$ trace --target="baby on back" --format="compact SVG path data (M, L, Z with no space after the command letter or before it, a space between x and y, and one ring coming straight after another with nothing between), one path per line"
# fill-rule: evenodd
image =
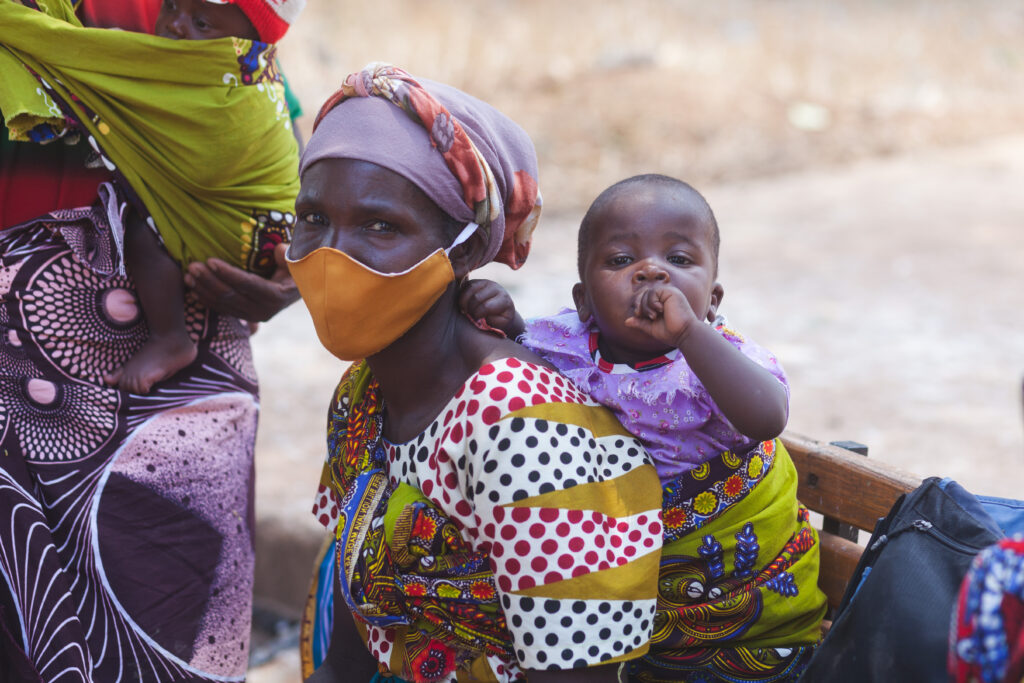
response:
M651 174L632 177L611 186L597 197L582 220L578 238L579 281L572 290L576 310L525 322L515 311L511 298L497 283L479 280L467 283L462 296L463 307L471 315L505 331L549 361L596 400L613 410L624 426L644 442L657 467L663 483L728 451L741 453L780 434L787 423L789 390L782 369L773 355L729 328L717 314L725 291L717 279L720 236L717 222L707 201L687 183L662 175Z
M629 680L714 680L795 681L806 666L819 638L826 598L817 585L819 554L817 535L797 497L797 472L778 437L787 423L789 391L783 372L773 355L729 328L717 314L724 292L718 276L719 229L714 214L702 195L684 182L661 175L641 175L616 183L598 196L581 222L578 245L579 281L572 290L576 309L524 323L507 293L491 281L467 282L461 303L468 314L519 339L596 400L613 411L624 427L641 440L654 462L662 484L663 549L659 562L659 597L649 654L626 665Z
M197 355L197 348L185 325L184 284L181 267L164 249L156 232L148 227L139 211L131 210L126 217L125 260L136 285L140 303L149 327L149 337L146 343L120 367L104 376L107 383L136 394L146 394L157 383L170 377L193 362ZM266 0L163 0L154 27L154 34L167 39L203 41L229 37L272 43L282 37L289 25L278 13L294 17L305 0L289 0L271 7Z

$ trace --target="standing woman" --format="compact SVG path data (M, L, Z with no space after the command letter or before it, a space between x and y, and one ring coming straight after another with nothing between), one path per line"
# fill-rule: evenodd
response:
M253 582L253 457L259 401L246 324L229 314L264 317L289 301L287 282L243 273L259 284L225 300L260 299L262 308L211 310L191 291L184 300L189 333L199 348L196 360L143 397L107 385L102 378L147 342L147 324L138 304L133 278L117 272L117 240L111 222L125 206L109 191L115 181L126 193L131 187L114 168L84 169L92 148L84 133L78 146L58 140L36 150L34 141L0 144L0 521L0 681L177 683L244 680L247 670ZM282 91L273 67L274 12L295 10L298 3L257 0L219 9L235 14L263 10L252 22L261 40L230 40L186 44L129 33L81 28L72 19L69 2L27 3L67 15L63 24L10 0L0 0L0 38L28 42L32 50L46 51L46 63L71 54L72 70L109 60L111 73L95 79L114 88L127 79L129 88L175 88L173 114L144 129L176 154L187 148L181 130L190 136L214 126L218 153L227 158L251 136L263 157L210 191L233 192L228 181L251 178L277 163L280 184L295 188L282 202L289 207L297 190L297 148L271 95ZM90 123L104 126L97 148L108 151L121 134L97 108ZM115 1L122 19L132 14L126 0L91 3L93 20L102 21ZM0 91L30 71L17 65L0 71ZM148 183L181 190L155 169L142 175ZM266 206L271 192L265 183L254 192L253 207ZM117 53L98 48L117 44Z
M472 269L496 259L515 268L524 262L540 207L535 154L526 133L493 108L451 87L415 79L393 66L373 65L350 77L322 109L300 166L302 185L296 206L297 224L288 262L324 345L342 360L367 359L352 366L340 383L329 410L328 461L315 513L336 532L336 547L318 573L304 641L304 674L314 681L367 681L383 672L414 681L615 681L619 663L644 655L652 629L661 538L659 482L638 443L612 417L531 352L463 316L458 305L459 284Z

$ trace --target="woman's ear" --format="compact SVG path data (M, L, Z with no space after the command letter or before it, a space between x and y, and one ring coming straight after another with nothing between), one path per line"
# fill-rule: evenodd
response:
M472 270L483 265L488 243L481 229L477 229L474 233L461 244L452 249L448 255L457 281L464 279Z
M572 293L573 298L578 314L579 320L584 323L588 322L592 316L592 311L587 299L585 289L582 282L578 282L573 286Z
M713 287L711 293L708 311L706 317L708 322L713 323L717 316L717 311L724 296L724 289L721 284L716 282Z

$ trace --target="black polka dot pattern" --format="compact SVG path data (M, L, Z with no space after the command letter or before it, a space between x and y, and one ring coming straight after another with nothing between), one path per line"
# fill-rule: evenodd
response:
M629 601L625 600L547 600L511 595L505 609L514 638L525 645L520 656L524 668L549 669L567 669L593 665L637 648L647 642L650 637L656 605L656 600ZM531 643L542 647L530 648Z

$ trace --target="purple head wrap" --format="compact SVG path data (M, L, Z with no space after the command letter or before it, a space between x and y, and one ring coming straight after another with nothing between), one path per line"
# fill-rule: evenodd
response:
M349 76L339 91L329 98L317 117L313 132L300 163L300 175L315 162L327 158L348 158L371 162L394 172L414 183L446 213L458 221L478 223L489 245L483 263L496 260L516 269L525 261L542 203L538 188L536 154L529 138L519 126L489 105L450 86L414 78L402 70L383 64L372 64L362 71Z

